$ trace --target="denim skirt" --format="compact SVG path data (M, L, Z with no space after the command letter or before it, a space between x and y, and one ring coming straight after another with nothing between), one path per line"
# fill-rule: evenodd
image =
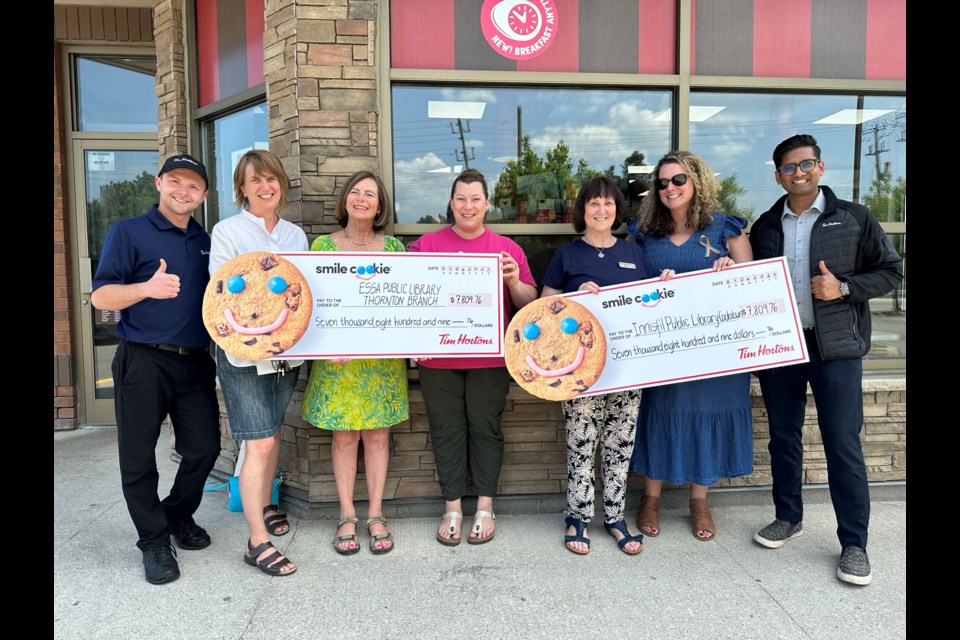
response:
M229 362L224 351L216 346L217 373L223 393L232 436L235 440L252 440L270 438L278 433L299 377L300 367L296 367L283 375L273 374L258 375L256 366L236 367Z

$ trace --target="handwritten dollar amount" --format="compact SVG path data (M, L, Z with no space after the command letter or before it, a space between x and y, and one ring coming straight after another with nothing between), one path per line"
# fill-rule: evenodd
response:
M448 295L448 306L468 306L472 307L483 306L491 306L492 294L468 294L457 293Z
M757 317L766 316L783 312L785 308L785 303L781 300L749 304L745 305L741 305L741 317Z

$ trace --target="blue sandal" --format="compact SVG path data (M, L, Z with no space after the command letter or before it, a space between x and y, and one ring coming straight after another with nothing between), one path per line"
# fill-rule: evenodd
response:
M636 555L641 553L643 548L643 534L631 535L628 530L623 519L611 524L603 524L610 535L616 538L614 531L618 531L624 536L617 541L619 548L625 553L629 555ZM634 541L640 543L640 548L631 551L625 548L627 544Z
M569 516L565 520L567 527L575 527L576 535L564 535L565 546L568 550L578 555L586 555L589 551L590 539L583 535L588 525L580 519ZM582 551L576 550L567 545L570 542L580 542L585 543L588 547L586 551Z

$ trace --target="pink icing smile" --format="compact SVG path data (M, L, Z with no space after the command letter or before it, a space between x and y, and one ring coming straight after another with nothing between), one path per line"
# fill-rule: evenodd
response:
M580 345L576 357L572 363L559 369L553 370L547 370L540 367L529 354L526 356L525 361L536 373L543 377L558 377L571 372L580 366L584 357L584 348Z
M288 308L283 308L277 320L269 325L261 327L255 327L251 328L242 326L236 321L231 310L227 308L224 313L225 317L232 329L241 334L248 335L257 335L269 333L278 329L282 326L286 319L288 314Z

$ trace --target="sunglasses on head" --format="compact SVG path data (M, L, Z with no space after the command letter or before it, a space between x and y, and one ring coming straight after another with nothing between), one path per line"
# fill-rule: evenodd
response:
M665 190L668 186L671 183L678 187L682 186L687 183L689 178L687 174L675 174L672 178L659 178L654 181L657 190Z
M811 171L818 165L819 160L815 159L806 159L798 163L791 163L783 164L778 170L781 175L786 176L792 175L796 172L798 167L804 173Z

